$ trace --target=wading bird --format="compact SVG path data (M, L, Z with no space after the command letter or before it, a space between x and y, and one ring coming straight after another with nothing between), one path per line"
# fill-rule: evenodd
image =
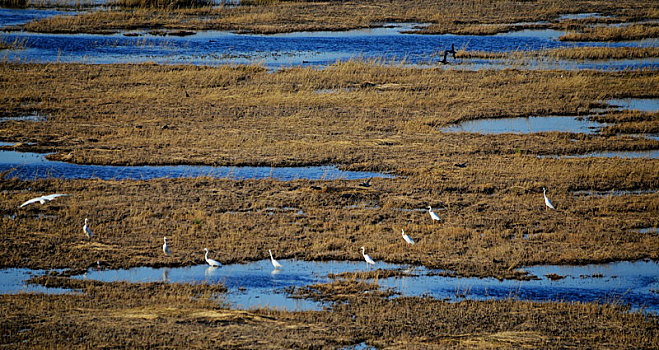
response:
M362 246L360 249L362 250L362 254L367 264L375 265L375 263L371 257L367 254L365 254L365 248Z
M440 219L438 215L434 212L432 210L431 206L428 207L429 213L433 221L440 221Z
M409 236L405 234L403 229L401 229L402 233L402 236L405 241L409 244L410 244L414 245L415 243Z
M164 243L162 247L163 251L165 255L170 256L171 254L169 248L167 244L167 239L168 238L164 237Z
M93 236L93 234L90 229L88 225L88 220L89 219L85 218L83 229L83 231L87 237L91 240L91 239Z
M546 190L543 186L543 195L546 207L550 208L555 210L555 208L550 200L546 195Z
M270 249L267 251L269 251L271 262L273 266L275 269L279 269L283 267L279 262L275 260Z
M208 264L213 267L218 267L221 265L218 261L211 259L208 258L208 248L204 248L205 252L205 259Z
M18 207L20 208L26 206L32 203L39 202L41 203L39 204L44 204L48 201L51 201L58 197L64 196L68 196L68 194L50 194L52 195L47 195L31 199L25 202Z

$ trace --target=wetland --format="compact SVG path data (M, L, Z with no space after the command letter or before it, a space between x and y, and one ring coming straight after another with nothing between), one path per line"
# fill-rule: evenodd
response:
M149 1L68 4L6 2L0 10L0 56L0 330L0 344L14 348L79 347L268 348L659 348L659 158L659 89L656 3L641 1L473 1L377 1L311 2L244 1L238 4ZM30 199L55 193L67 196L21 206ZM204 247L221 267L205 265ZM268 249L284 267L273 270ZM403 241L401 229L415 241L414 246ZM366 264L360 247L377 263ZM82 232L86 219L93 237ZM543 191L555 208L546 208ZM441 220L430 219L429 205ZM165 235L170 254L162 252Z

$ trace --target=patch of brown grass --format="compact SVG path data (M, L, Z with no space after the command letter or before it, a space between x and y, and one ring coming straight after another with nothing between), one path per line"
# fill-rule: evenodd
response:
M79 281L85 287L81 293L68 295L21 294L15 295L0 295L0 325L3 329L0 344L10 347L159 347L181 348L200 347L277 348L342 347L363 343L379 347L447 348L542 347L548 344L560 347L597 347L603 344L616 348L656 348L659 344L657 316L631 312L623 307L590 303L531 302L511 300L446 302L429 298L404 298L388 299L374 291L378 287L357 282L337 282L327 285L316 285L316 294L327 299L341 290L347 302L338 302L328 311L292 312L263 309L245 311L228 309L206 297L194 297L199 291L212 294L213 286L158 283L132 284Z
M24 28L31 31L48 32L113 32L124 29L132 29L138 25L144 28L163 28L189 30L229 30L244 33L276 33L300 31L342 30L380 26L384 23L429 23L427 27L421 28L417 32L431 34L475 34L482 35L515 30L568 25L559 23L545 24L519 24L538 21L555 21L563 13L596 12L617 17L614 21L638 20L638 18L656 18L654 3L648 0L640 1L627 0L573 1L566 0L554 1L494 1L485 0L448 2L440 0L422 1L418 0L406 1L357 0L324 2L306 1L256 1L242 2L242 6L192 9L173 9L171 5L157 13L119 9L82 14L72 18L61 17L45 19L27 24ZM571 27L583 27L587 21L572 21Z
M560 59L587 60L623 59L633 59L654 58L659 57L659 48L622 47L577 47L573 48L566 48L552 49L541 53L544 55Z
M655 25L637 24L623 27L586 27L580 32L569 32L559 38L562 41L620 41L637 40L649 38L655 38L659 37L659 26Z

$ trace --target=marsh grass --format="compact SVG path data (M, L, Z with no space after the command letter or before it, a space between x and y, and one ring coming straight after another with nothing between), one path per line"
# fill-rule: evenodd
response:
M637 24L623 27L586 27L580 32L569 32L559 38L562 41L620 41L637 40L649 38L655 38L659 37L659 25L654 25Z
M0 70L8 79L0 83L0 96L7 102L0 107L0 114L10 117L36 113L52 115L46 123L11 121L1 123L2 140L38 143L19 149L43 152L60 152L49 157L79 163L130 165L182 164L290 166L340 164L356 169L400 171L417 167L431 154L434 159L482 154L539 154L586 153L595 150L640 150L657 148L657 143L647 140L625 141L600 137L546 133L522 136L512 135L447 134L439 131L441 127L466 120L541 115L585 115L604 98L646 96L651 91L659 91L659 81L653 72L567 72L483 71L472 72L409 68L374 62L352 60L321 69L295 67L271 73L259 66L230 66L212 67L137 65L33 65L1 64ZM425 143L439 146L418 150ZM319 95L322 90L336 92ZM537 98L528 100L529 92Z
M235 181L205 178L140 181L57 180L21 181L4 177L1 186L0 261L1 266L87 268L99 260L111 268L142 266L185 266L203 263L203 246L212 249L222 263L267 259L267 249L276 250L282 259L361 261L359 246L373 247L373 259L453 270L457 275L523 278L515 268L537 264L579 264L659 257L659 237L630 231L638 227L657 227L658 195L654 193L607 198L573 197L573 190L645 190L659 188L657 159L537 159L538 155L657 149L657 141L630 137L558 133L483 135L471 133L442 133L439 127L463 120L532 115L585 115L607 98L641 96L659 90L655 72L474 71L468 72L408 68L355 60L320 69L296 67L270 72L259 66L229 66L213 67L137 65L1 64L0 115L15 116L36 112L52 116L45 123L7 121L0 124L2 141L23 142L14 150L57 152L49 158L79 163L108 164L195 164L288 166L336 164L351 170L391 171L396 179L373 179L371 188L359 187L360 181ZM626 112L596 116L624 123L653 123L657 115ZM66 200L17 210L21 202L46 193L72 193ZM98 237L90 243L81 236L82 220L90 215ZM558 211L543 210L542 187L547 187ZM430 205L438 209L443 221L435 226L422 209ZM162 256L160 247L164 233L171 239L173 257ZM399 235L401 227L419 243L408 248ZM269 208L300 208L306 214ZM53 219L38 218L38 214L55 215Z
M454 271L457 275L525 279L515 268L538 264L578 264L659 257L659 236L630 232L634 227L653 227L658 225L659 197L656 193L610 197L573 197L572 191L582 189L656 188L659 181L655 163L626 160L564 160L517 157L509 160L485 158L480 161L470 160L470 167L464 170L446 171L441 167L402 179L373 179L376 191L359 189L358 181L237 181L210 179L169 179L145 181L43 180L26 182L7 179L2 181L0 265L39 268L64 268L85 269L99 261L108 268L125 268L137 266L189 266L203 263L203 246L212 250L215 258L224 264L267 259L267 249L277 250L280 259L362 261L359 246L374 247L368 253L377 261L417 264ZM18 209L21 202L38 195L55 192L72 194L61 201ZM422 208L429 204L436 208L443 220L442 224L432 224L427 213L400 209ZM543 207L541 186L550 187L549 195L560 210L548 212ZM96 236L90 243L83 234L81 227L85 217L89 217ZM169 240L172 257L163 256L160 247L165 233ZM410 247L399 237L401 227L418 242ZM271 211L270 208L301 207L305 215L289 210ZM361 203L375 203L378 209L359 208ZM326 192L314 189L316 183L325 183ZM477 190L481 183L488 183L486 193ZM36 214L45 214L52 218L42 219ZM380 276L375 271L369 277Z
M0 0L0 7L13 8L26 8L28 5L28 1L26 0Z
M30 294L0 295L0 321L3 331L0 343L11 348L24 343L36 347L178 347L259 348L337 348L364 343L376 347L445 348L542 347L548 345L568 348L606 345L617 348L656 348L659 344L657 317L632 311L623 306L613 304L517 301L514 297L496 301L463 301L455 303L422 297L388 298L376 285L357 281L339 281L311 286L309 297L330 300L342 296L328 311L290 312L272 309L236 310L227 308L211 296L223 291L216 286L160 283L129 284L120 282L108 283L74 280L57 277L38 278L40 283L74 287L80 290L78 294L60 295Z
M659 48L621 47L612 48L614 47L577 47L573 48L564 48L548 50L541 54L558 59L593 60L618 59L632 59L655 58L659 57Z
M114 6L118 6L124 8L145 8L172 9L203 8L204 7L210 8L213 3L209 0L119 0L113 3Z
M324 30L335 31L380 26L384 23L421 23L430 25L420 27L416 32L430 34L467 34L484 35L515 30L554 27L583 28L590 23L585 20L580 22L558 23L557 19L562 13L597 12L618 17L615 21L636 20L640 18L657 18L652 0L636 1L628 0L618 1L604 0L595 2L587 1L501 1L480 0L472 1L380 1L334 1L330 2L298 1L256 1L242 2L240 6L226 7L177 8L168 1L124 0L125 6L141 8L160 8L157 14L131 9L116 9L79 15L74 18L51 18L29 23L24 28L31 31L48 32L109 32L134 28L139 24L144 28L164 28L190 30L230 30L243 33L275 33ZM538 21L555 21L550 24L533 24ZM197 1L183 1L187 6Z

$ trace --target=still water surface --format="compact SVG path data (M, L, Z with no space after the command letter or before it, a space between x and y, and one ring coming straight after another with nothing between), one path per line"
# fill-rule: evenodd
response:
M207 177L234 179L263 179L268 178L286 181L298 179L325 180L342 179L363 179L373 177L392 178L392 175L382 173L351 171L344 171L335 166L283 167L246 167L177 165L165 166L118 166L84 165L49 160L42 154L0 150L0 172L11 170L7 177L15 177L25 180L29 180L45 178L80 179L96 178L106 180L146 180L160 178L184 178Z
M376 268L407 271L411 275L404 277L380 278L377 283L383 288L390 288L400 296L426 296L453 301L468 299L480 300L514 298L522 300L551 301L573 301L628 304L635 310L642 310L655 314L659 313L659 263L651 261L639 261L579 266L535 266L524 269L539 279L528 281L506 280L501 281L493 278L466 278L437 276L437 272L425 268L377 262ZM353 272L369 270L364 262L341 261L311 262L285 259L279 261L284 267L280 270L274 270L269 260L264 260L242 264L224 265L216 269L205 265L175 268L153 268L143 267L119 270L103 270L91 269L86 273L73 278L107 281L149 282L162 281L176 283L223 283L229 290L224 300L236 307L246 309L265 306L291 310L319 310L329 305L317 302L290 298L283 289L290 287L299 287L332 281L327 276L331 273ZM26 287L22 281L28 277L25 269L5 269L2 276L15 275L1 286L0 293L14 293ZM553 280L549 278L550 273L556 275L561 279Z

